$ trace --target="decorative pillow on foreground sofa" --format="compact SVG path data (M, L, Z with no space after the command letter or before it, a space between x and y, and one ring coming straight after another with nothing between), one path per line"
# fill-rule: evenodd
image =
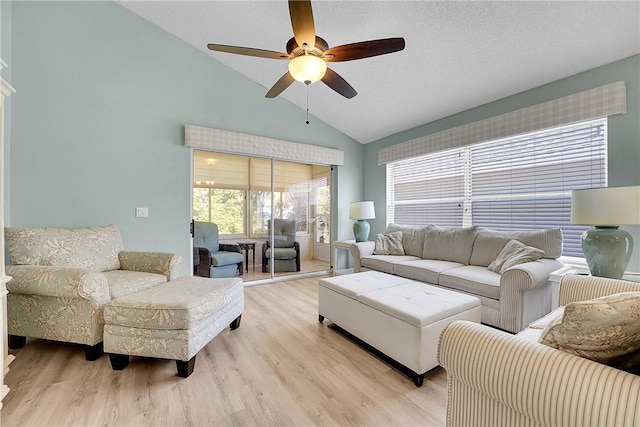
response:
M540 337L539 342L554 348L640 375L640 292L626 292L586 301L570 303L565 307L563 315L556 318L545 327Z
M551 285L549 281L549 274L564 265L558 260L562 252L562 233L559 228L544 230L502 232L479 227L459 228L444 228L433 225L419 227L391 224L387 227L386 234L401 232L404 255L378 254L375 242L357 242L350 247L354 262L354 272L375 270L451 289L478 297L482 306L482 322L512 332L519 332L532 321L548 313L551 307ZM541 254L539 259L521 259L517 266L509 257L509 264L499 273L491 270L487 267L498 258L511 240L517 240L522 246L531 247L525 251L533 258Z

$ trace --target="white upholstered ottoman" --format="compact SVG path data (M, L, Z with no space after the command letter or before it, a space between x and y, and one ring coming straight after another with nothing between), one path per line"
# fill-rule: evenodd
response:
M425 373L437 366L437 346L440 333L450 323L457 320L467 320L479 323L481 314L480 299L423 283L375 271L368 271L359 273L334 277L320 280L318 290L318 305L319 319L321 323L327 318L340 327L401 365L418 387L422 385Z
M108 353L114 370L122 370L129 364L129 355L169 359L176 360L178 375L185 378L193 372L196 354L228 325L234 330L239 327L244 307L243 281L239 278L227 278L213 279L198 277L180 277L167 283L113 300L104 306L104 351Z

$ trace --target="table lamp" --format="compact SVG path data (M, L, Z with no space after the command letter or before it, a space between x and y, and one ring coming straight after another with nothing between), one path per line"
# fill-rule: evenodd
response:
M353 229L356 242L363 242L368 240L370 229L370 225L365 219L375 219L375 210L373 201L363 201L361 202L352 202L350 206L350 219L357 221L353 224Z
M591 225L595 227L584 232L582 236L582 248L590 271L593 276L605 277L618 279L622 277L629 262L633 249L633 238L628 232L619 229L619 225L629 225L640 224L640 186L614 187L577 190L572 191L571 224Z

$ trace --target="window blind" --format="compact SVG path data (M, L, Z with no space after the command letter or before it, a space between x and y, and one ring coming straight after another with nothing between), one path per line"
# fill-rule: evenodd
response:
M464 162L463 153L459 150L453 150L432 155L394 163L387 166L387 200L391 202L388 207L388 218L392 218L392 222L421 226L437 223L446 226L458 226L462 224L464 196Z
M607 119L600 119L536 133L479 144L387 164L387 193L388 206L387 217L389 222L420 226L431 224L456 227L476 225L504 231L540 229L561 227L563 231L565 256L583 257L579 238L588 227L570 225L571 190L602 187L607 186Z

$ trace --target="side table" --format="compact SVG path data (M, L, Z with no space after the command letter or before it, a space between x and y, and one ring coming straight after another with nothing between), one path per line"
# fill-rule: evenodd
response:
M338 249L344 249L349 251L352 244L355 243L355 240L346 240L344 241L336 241L332 242L333 258L333 267L332 272L333 276L344 274L348 274L353 273L353 269L349 268L345 269L337 269L338 257Z
M566 265L552 272L549 276L549 280L551 283L551 308L552 310L558 307L559 303L559 284L563 276L569 274L578 275L591 275L587 266ZM638 275L630 274L626 274L620 279L635 282L640 282L640 278Z
M249 272L249 250L253 251L252 252L253 260L253 271L255 271L255 249L257 241L243 240L245 241L238 241L237 243L241 250L245 251L245 257L246 271Z

